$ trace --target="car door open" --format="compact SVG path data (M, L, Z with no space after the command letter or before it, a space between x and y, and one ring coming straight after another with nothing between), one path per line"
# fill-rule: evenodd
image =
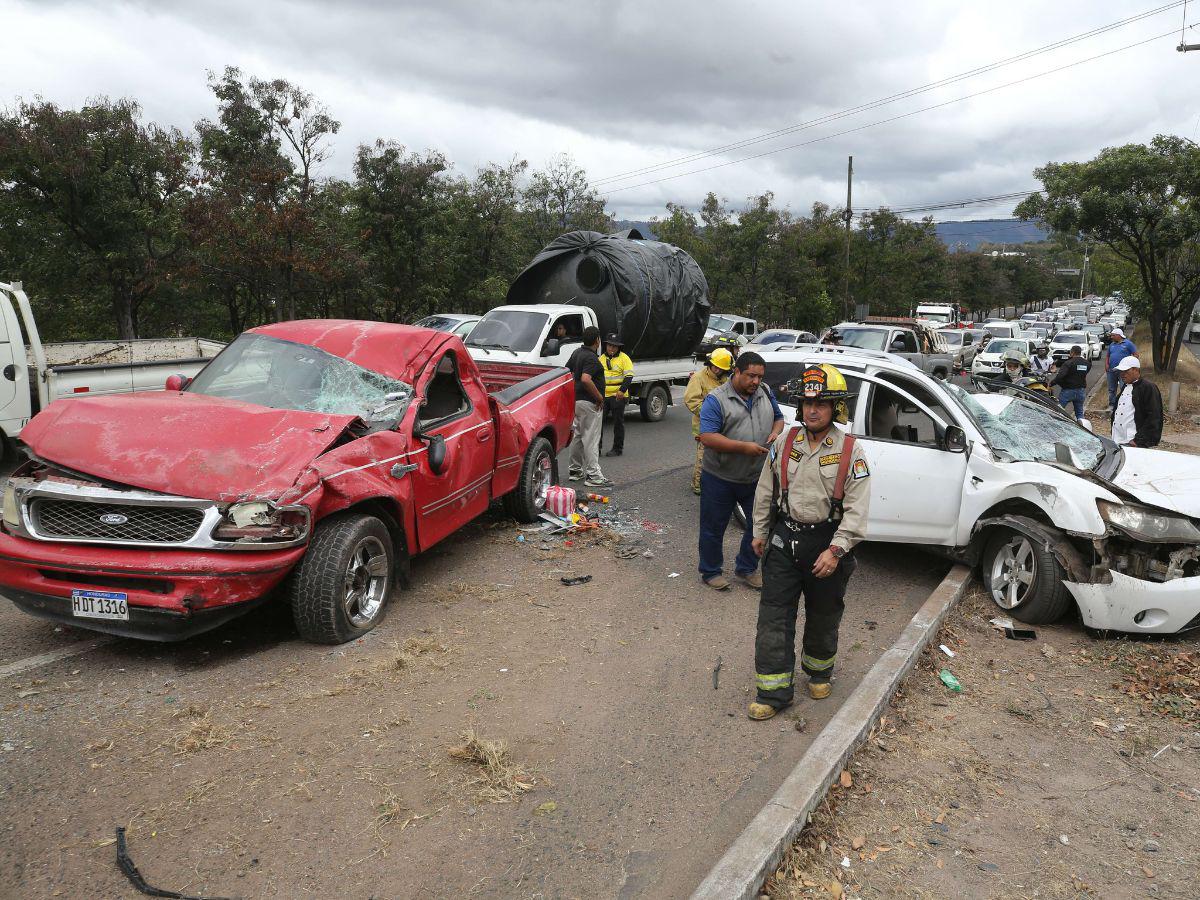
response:
M864 374L855 432L863 442L872 476L871 503L867 534L869 540L954 546L968 454L946 439L947 426L955 426L944 409L940 416L896 382ZM918 383L904 381L913 391L926 392Z

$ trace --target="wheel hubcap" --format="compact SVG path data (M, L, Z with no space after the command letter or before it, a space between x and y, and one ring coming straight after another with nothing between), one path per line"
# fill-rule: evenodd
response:
M545 509L547 492L552 485L552 467L550 455L542 452L535 461L536 483L534 502L537 509Z
M994 557L990 572L990 589L994 601L1003 608L1012 609L1024 602L1027 598L1036 575L1036 563L1032 545L1026 536L1016 536L1006 543Z
M351 553L344 580L345 588L343 603L347 617L353 627L363 627L376 618L387 596L390 577L389 560L386 549L378 538L369 536L360 540Z

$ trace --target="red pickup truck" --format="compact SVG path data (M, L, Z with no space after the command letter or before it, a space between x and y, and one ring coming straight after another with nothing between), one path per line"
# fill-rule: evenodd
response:
M548 487L557 480L556 455L569 442L574 405L573 381L567 369L473 360L456 335L375 321L310 320L265 326L241 334L189 383L174 375L165 391L55 401L33 419L21 433L31 455L5 485L0 543L0 592L27 613L95 630L154 640L179 640L214 627L263 601L283 584L300 634L311 641L336 644L356 638L379 624L395 580L406 582L409 558L439 542L502 498L509 513L524 521L537 520Z

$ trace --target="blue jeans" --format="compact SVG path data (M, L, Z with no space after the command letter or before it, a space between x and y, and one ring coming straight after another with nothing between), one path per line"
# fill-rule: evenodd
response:
M1110 409L1114 408L1120 383L1119 373L1112 369L1106 370L1108 393L1108 406Z
M1073 404L1076 420L1082 420L1084 416L1085 388L1080 388L1071 389L1061 388L1058 401L1064 409L1069 403Z
M723 539L736 505L741 507L746 517L747 524L735 562L735 572L740 575L749 574L757 570L759 559L752 549L752 508L757 482L743 483L731 482L703 470L701 474L701 489L699 543L699 573L706 580L723 572Z

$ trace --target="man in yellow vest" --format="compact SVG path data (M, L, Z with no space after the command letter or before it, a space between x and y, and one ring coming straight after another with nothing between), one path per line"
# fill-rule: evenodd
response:
M711 351L706 365L691 375L684 393L684 403L692 413L692 431L696 444L696 459L693 472L692 484L694 494L700 495L701 470L704 448L699 441L700 427L700 411L704 400L711 391L725 383L733 366L734 360L732 353L723 346Z
M629 356L622 351L623 344L617 334L610 334L605 340L604 352L599 359L604 369L605 383L604 417L613 419L613 438L612 447L605 455L609 457L622 456L625 433L624 415L634 372L633 364ZM601 446L603 443L603 427L601 433Z

